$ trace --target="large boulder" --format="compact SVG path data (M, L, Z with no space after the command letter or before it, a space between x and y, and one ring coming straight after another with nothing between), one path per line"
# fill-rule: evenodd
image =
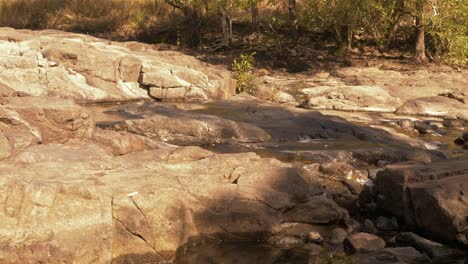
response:
M308 184L293 167L272 159L263 159L253 153L227 154L219 155L196 147L170 148L140 152L115 157L96 144L75 142L63 144L45 144L32 147L0 163L0 209L0 233L3 241L0 247L0 263L53 263L57 262L96 263L129 263L152 262L172 259L177 248L187 243L209 239L236 240L266 239L279 229L283 211L310 199Z
M72 98L82 101L122 101L153 98L166 100L202 101L227 98L235 93L235 83L229 71L201 62L190 56L177 52L158 51L149 45L140 44L149 48L138 49L136 43L125 43L111 42L84 35L55 31L43 31L37 32L23 31L20 39L11 38L13 30L1 28L0 33L0 50L5 56L0 57L0 93L35 96L57 96L65 98Z
M458 241L467 245L466 236L468 232L468 226L466 220L466 212L468 212L466 197L468 190L468 167L466 158L431 163L426 165L416 164L399 164L387 166L385 170L378 172L376 181L377 201L379 207L400 218L407 224L418 228L423 231L429 236L442 241L453 242Z

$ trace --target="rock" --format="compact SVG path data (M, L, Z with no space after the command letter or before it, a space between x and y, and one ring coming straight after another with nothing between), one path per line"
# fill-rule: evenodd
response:
M462 253L458 251L445 246L439 243L434 242L421 237L413 233L407 232L398 234L395 238L395 242L400 246L406 246L413 247L418 250L427 254L431 259L438 260L443 260L447 261L452 258L460 256Z
M455 139L454 142L457 146L458 145L463 146L464 145L466 141L461 137L459 137Z
M322 236L321 234L326 234L330 231L329 230L328 226L320 225L314 225L302 223L290 222L283 222L285 223L281 223L280 228L277 234L280 234L288 236L293 236L302 239L303 241L307 241L309 232L310 233L314 233L319 235Z
M346 210L340 207L331 199L324 196L313 196L310 200L305 203L297 205L283 214L283 221L295 222L299 222L313 224L327 224L334 223L343 219L347 213Z
M382 249L385 247L385 241L383 240L379 237L371 234L365 233L359 233L348 236L344 242L345 247L352 252L357 252L366 253Z
M276 247L287 249L295 248L301 246L305 243L300 239L295 237L289 236L278 235L271 237L268 241L268 243Z
M273 159L264 159L252 153L228 154L216 154L197 147L169 147L117 156L108 153L100 144L86 143L80 140L72 140L65 144L54 143L32 146L0 163L2 199L0 217L0 234L7 242L3 243L0 258L0 263L9 263L26 259L31 263L47 262L57 259L63 262L92 263L109 263L113 260L128 263L139 258L154 261L171 260L177 248L189 242L190 237L208 236L218 238L225 241L242 239L251 240L268 239L281 223L281 212L309 200L307 184L296 170L289 165ZM299 237L282 241L287 245L302 241Z
M466 141L468 141L468 132L464 132L466 133L463 133L462 138Z
M372 221L368 219L365 219L363 227L363 232L372 234L376 234L378 233L378 229L377 229Z
M426 165L416 164L401 164L391 165L377 175L376 188L378 196L378 207L396 216L406 224L411 226L415 226L429 234L432 238L449 242L457 242L456 235L466 233L468 227L465 219L468 209L465 195L468 191L468 168L466 159L462 158L431 163Z
M353 167L350 165L346 163L340 162L331 162L329 163L325 163L320 165L320 171L333 177L333 179L338 180L344 180L352 173Z
M75 104L72 100L56 98L22 97L9 97L0 99L0 138L0 159L8 157L16 151L39 143L61 142L66 141L72 138L77 138L86 139L91 138L94 130L94 119L90 112Z
M360 232L361 228L361 224L356 220L350 217L345 217L344 222L347 228L347 232L351 234L351 233L355 233Z
M422 115L442 117L458 118L464 120L468 120L468 105L452 99L446 97L436 96L434 97L427 97L410 100L397 109L396 113L399 114Z
M378 216L376 220L376 225L378 229L385 231L390 231L397 230L398 228L398 223L396 218L394 217L393 217L390 219L382 216Z
M399 124L402 129L410 130L414 129L414 122L410 120L403 120L399 121Z
M375 251L370 254L366 255L360 259L359 264L376 264L399 263L404 264L431 263L431 261L426 255L421 253L415 249L411 247L399 247L395 248L387 248Z
M329 242L336 245L342 244L344 241L348 236L348 234L346 230L342 228L336 228L332 230L329 235Z
M147 147L145 142L145 138L140 136L124 132L120 132L109 130L104 130L98 129L93 136L94 141L98 142L102 144L106 147L111 149L111 152L115 155L123 155L131 153L145 150Z
M276 102L283 103L297 104L297 100L291 95L285 92L280 91L276 93L273 98Z
M308 255L315 256L320 255L324 249L323 247L317 244L312 243L309 243L305 244L300 248L305 250L310 254Z
M319 86L318 87L302 89L301 91L307 99L307 105L314 109L344 110L347 111L367 111L390 112L394 112L399 104L399 99L390 95L386 90L377 86Z
M444 119L443 124L445 127L450 128L460 128L464 127L464 122L463 120L453 119Z
M5 34L9 35L13 32L0 31L0 49L4 55L0 60L0 81L1 85L0 92L9 94L18 93L31 96L56 96L64 98L71 98L81 101L124 101L142 99L149 99L148 93L155 98L164 100L169 99L192 101L204 101L214 99L225 99L234 94L235 82L228 71L199 61L194 58L175 51L160 51L153 49L149 44L143 51L136 48L135 43L125 43L111 42L83 35L57 31L44 33L38 32L24 32L22 38L17 43L5 41Z
M270 139L270 135L262 129L248 123L238 122L210 115L196 114L151 103L147 103L136 109L116 109L116 111L130 115L146 117L138 119L130 119L125 121L112 123L110 129L120 131L127 131L131 133L147 137L154 140L185 145L198 144L209 144L222 143L230 141L253 142L262 142Z
M309 232L307 236L307 241L311 243L320 244L322 244L324 240L320 233L316 232Z

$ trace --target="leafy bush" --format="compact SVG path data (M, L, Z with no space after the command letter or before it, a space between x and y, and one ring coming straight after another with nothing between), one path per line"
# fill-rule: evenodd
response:
M255 52L250 54L241 54L239 59L234 59L232 64L232 68L234 72L235 79L237 80L236 92L239 93L248 92L246 93L252 94L255 92L254 83L253 85L254 77L253 72L255 60L254 58Z

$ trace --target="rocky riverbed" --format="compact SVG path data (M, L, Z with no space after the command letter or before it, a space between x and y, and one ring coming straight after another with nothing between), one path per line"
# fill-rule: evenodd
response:
M83 35L54 31L31 31L0 28L0 217L0 263L377 263L464 263L468 246L468 138L466 132L468 119L466 73L449 69L404 71L381 65L342 68L330 73L264 76L256 96L234 95L235 82L228 70L199 61L192 56L146 44L112 42Z

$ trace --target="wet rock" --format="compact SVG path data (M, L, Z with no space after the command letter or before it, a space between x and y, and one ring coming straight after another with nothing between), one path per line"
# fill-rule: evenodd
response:
M464 132L466 133L463 133L462 138L466 141L468 141L468 132Z
M386 264L390 263L413 264L426 264L431 263L431 260L424 254L411 247L399 247L395 248L387 248L375 251L370 254L366 255L360 259L359 264Z
M378 216L376 220L376 224L377 228L384 231L388 231L397 230L398 228L398 223L396 218L395 217L389 218L381 216Z
M445 127L450 128L460 128L464 127L464 123L466 123L462 120L454 119L444 119L443 124Z
M306 243L308 244L304 244L301 248L305 250L310 254L308 255L315 256L320 255L320 253L322 253L324 249L323 247L317 244L313 243Z
M283 214L283 220L291 222L300 222L312 224L328 224L337 222L343 219L347 213L346 210L337 205L333 200L324 196L312 196L310 200L305 203L297 205L288 211Z
M268 240L268 243L274 246L285 249L289 249L297 247L304 245L304 241L296 237L291 236L277 235L272 237Z
M436 128L425 122L416 122L415 124L415 128L420 134L425 135L430 135L436 133Z
M344 222L347 228L347 232L351 234L351 233L355 233L360 232L361 228L361 224L356 220L350 217L346 217L344 220Z
M348 233L345 229L341 228L335 228L330 232L329 237L328 239L330 243L337 245L342 244L347 237L348 237Z
M398 234L395 238L395 242L400 246L406 246L413 247L418 250L425 253L432 259L449 261L449 259L460 256L461 252L450 248L443 245L439 243L428 240L413 233L407 232Z
M345 248L352 252L357 252L366 253L382 249L385 247L385 241L383 240L379 237L371 234L365 233L359 233L348 236L344 242Z
M363 232L373 234L377 234L378 232L378 230L373 222L369 219L365 219L362 230Z
M455 139L454 142L457 146L458 145L463 146L465 144L465 140L461 137L459 137Z
M280 225L279 229L278 234L280 234L288 236L294 236L303 240L303 241L307 241L309 233L313 233L322 236L322 234L328 234L330 228L328 226L322 225L314 225L302 223L290 222L285 222Z

